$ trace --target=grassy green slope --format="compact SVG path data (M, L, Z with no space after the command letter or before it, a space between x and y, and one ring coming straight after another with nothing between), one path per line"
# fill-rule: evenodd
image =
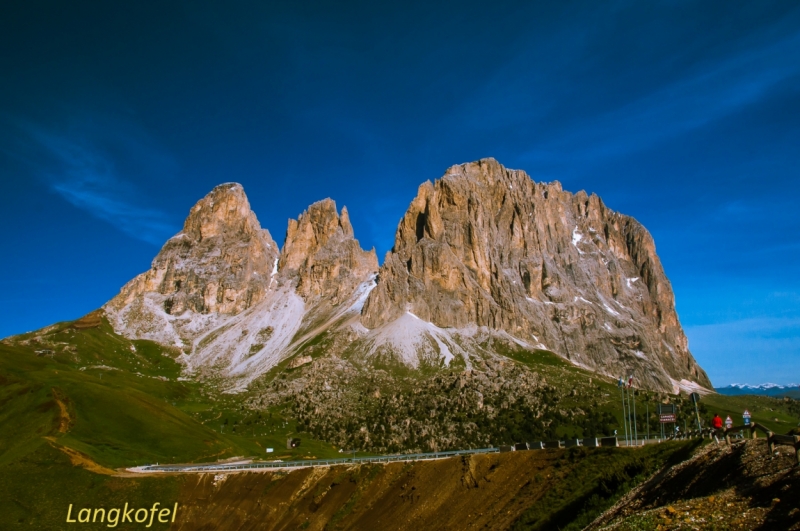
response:
M340 457L331 445L296 432L296 423L285 406L255 412L242 406L249 395L224 395L213 384L183 380L172 351L149 341L131 341L116 335L102 316L91 315L75 322L62 323L0 343L0 528L39 522L54 522L68 504L95 499L109 507L118 501L149 503L173 499L179 480L174 478L122 479L96 473L74 465L61 448L72 449L107 469L157 462L201 462L236 456L266 456L264 449L273 446L275 458ZM602 435L623 425L619 390L612 380L572 366L554 354L544 351L528 352L515 350L502 353L544 376L549 384L565 390L559 405L582 408L588 414L572 418L557 433L564 438ZM713 413L730 414L737 424L745 407L751 411L754 420L781 434L796 426L800 412L796 402L763 397L710 395L701 400L700 415L708 423ZM655 405L667 395L642 392L636 394L640 436L645 433L645 412L650 405L651 435L656 433ZM685 396L670 399L679 403L679 423L693 421L694 408ZM284 450L287 435L304 439L300 449ZM507 422L528 423L530 419L512 419ZM279 368L288 374L297 371Z
M12 342L0 343L0 422L4 428L0 434L0 465L10 462L45 443L45 436L57 438L59 443L84 453L104 466L118 467L155 462L183 462L208 461L237 455L256 456L264 454L264 448L273 447L280 452L294 424L277 410L265 414L248 412L241 405L244 397L208 392L202 384L178 379L180 367L161 346L147 341L129 341L114 334L103 319L96 327L77 328L69 322L56 325L45 334L23 336ZM299 450L281 452L295 457L337 455L329 445L306 439Z
M44 531L61 531L67 527L66 516L70 504L74 505L73 518L79 508L122 508L126 503L135 508L150 507L156 502L170 506L177 500L180 487L185 478L177 476L130 478L123 478L97 474L72 465L64 453L44 443L16 460L0 467L0 529L34 529ZM115 529L141 529L143 524L120 524ZM108 529L107 524L82 524L88 529ZM169 529L169 524L156 523L150 529Z
M719 413L724 420L729 414L735 425L743 425L742 413L747 410L751 413L752 421L764 425L773 432L782 434L786 433L798 425L798 417L800 417L800 401L789 399L788 400L763 396L749 395L726 396L722 395L709 395L700 401L705 404L705 409L712 417L714 413Z
M212 385L179 379L180 367L169 350L149 341L130 341L115 334L105 319L91 315L87 318L57 325L0 342L0 528L7 529L14 525L59 529L69 502L111 507L118 502L142 505L175 500L176 478L117 478L97 471L158 462L202 462L237 456L264 456L266 446L275 448L275 456L285 459L312 456L340 456L330 445L305 438L300 449L282 450L295 425L277 409L264 414L251 412L240 406L245 397L219 394ZM80 467L71 461L68 451L81 462Z
M106 466L124 466L139 463L177 459L194 460L213 455L241 455L243 448L198 422L173 404L192 400L199 394L189 383L176 381L177 364L168 357L153 358L141 353L152 349L143 348L126 356L114 348L121 339L113 336L103 337L104 330L92 329L76 333L78 347L73 355L36 356L36 347L0 345L0 376L3 380L0 396L3 406L0 420L4 428L0 434L0 464L7 463L45 443L44 436L56 437L62 444L80 451ZM106 369L87 368L86 358L95 363L102 361ZM126 370L126 366L141 366L138 374Z
M580 437L605 434L601 430L617 429L619 437L624 437L623 428L624 419L621 391L612 379L572 365L552 352L538 350L534 352L506 349L500 353L543 375L549 384L569 391L560 403L564 408L579 407L587 412L587 419L574 419L573 426L559 429L559 435L565 437ZM696 413L693 404L685 392L678 396L636 389L630 400L635 399L638 437L643 438L648 434L652 437L660 436L660 428L656 414L658 404L666 399L678 406L677 423L682 430L686 427L694 430L698 414L703 426L710 426L713 415L718 412L723 419L729 414L736 425L742 424L742 413L747 408L752 415L752 420L777 433L786 433L800 423L800 402L791 400L751 395L729 396L715 394L702 396ZM498 350L498 345L493 345L494 350Z
M172 359L170 350L149 341L130 341L115 334L106 320L95 313L75 322L59 324L0 343L0 425L0 465L7 463L45 443L44 436L58 437L59 443L83 452L104 466L117 467L152 462L203 461L236 455L263 455L266 447L274 447L280 455L328 457L338 455L331 446L299 433L305 443L296 451L284 451L286 435L295 435L295 422L281 407L255 413L241 406L247 396L216 394L211 386L179 379L180 365ZM564 408L581 407L588 415L573 418L570 425L559 429L559 437L580 437L606 434L616 428L621 436L622 412L619 388L609 379L575 367L548 351L511 350L501 353L543 375L549 384L568 391L559 402ZM782 434L797 424L797 412L791 409L792 402L764 397L711 395L701 400L700 415L706 423L715 411L739 421L744 408L749 408L755 420ZM636 398L640 435L646 434L646 413L649 407L651 436L658 432L654 407L667 395L639 391ZM693 405L685 398L673 399L679 403L679 426L694 421ZM62 410L66 409L67 425L59 428Z

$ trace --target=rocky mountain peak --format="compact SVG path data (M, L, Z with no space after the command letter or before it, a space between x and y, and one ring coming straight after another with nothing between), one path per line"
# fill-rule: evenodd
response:
M338 214L335 202L328 198L313 204L295 220L289 220L285 241L279 262L279 268L282 276L293 278L297 281L297 292L306 299L313 296L332 297L337 300L342 294L351 292L354 285L364 281L367 277L378 270L377 258L374 251L363 251L355 237L346 207Z
M231 386L240 389L293 353L308 335L332 322L357 321L364 297L378 268L376 253L363 251L355 239L347 210L338 211L334 202L328 199L313 204L295 220L290 220L282 253L267 230L261 228L240 184L227 183L216 187L190 210L182 231L167 241L152 263L151 269L132 280L104 308L115 330L128 338L149 339L181 349L183 355L179 358L191 374L212 374L231 378Z
M487 357L501 356L511 348L550 350L578 366L615 377L634 375L639 387L670 391L711 386L706 375L693 359L676 313L672 289L665 275L649 232L636 220L608 209L595 194L564 192L559 182L536 183L523 171L506 169L493 158L450 167L436 182L423 182L397 228L394 245L379 270L375 251L361 250L345 207L339 211L331 198L312 204L298 218L289 220L282 251L259 224L240 185L229 183L218 186L192 208L181 232L168 241L153 261L151 269L132 280L104 307L115 329L127 337L150 339L182 349L187 370L229 375L238 390L285 359L297 355L326 336L324 352L333 357L345 351L362 362L392 359L413 367L463 363L468 370Z
M243 234L252 235L262 230L256 217L250 208L249 202L242 186L237 183L226 183L217 186L202 199L194 205L184 223L182 234L193 241L198 241L226 234Z
M711 384L690 354L675 311L673 293L656 253L651 235L635 220L607 209L598 196L563 191L559 182L537 184L523 171L506 169L492 158L451 167L440 180L423 183L398 227L394 246L380 270L378 285L370 294L363 308L362 323L370 330L385 326L408 313L441 329L464 329L476 326L504 332L527 343L551 350L579 365L611 375L633 372L653 388L673 389L683 380Z
M295 271L303 267L311 256L327 245L329 241L341 242L354 236L344 207L340 218L335 203L332 199L327 198L311 205L298 218L289 220L285 241L279 264L280 270L291 270Z
M193 206L184 224L183 230L167 241L153 261L151 269L132 280L105 306L108 312L121 318L120 310L126 309L126 315L146 317L132 320L141 324L147 322L156 323L160 320L155 315L161 312L171 315L179 315L188 310L198 314L218 313L236 314L252 306L262 299L271 282L278 254L278 247L266 229L262 229L250 206L242 186L234 183L228 183L216 187Z

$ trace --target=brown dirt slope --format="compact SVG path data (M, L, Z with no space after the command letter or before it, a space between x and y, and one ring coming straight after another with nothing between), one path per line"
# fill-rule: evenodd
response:
M58 443L56 439L49 436L45 438L50 444L52 446L68 456L72 465L82 467L91 472L104 475L118 475L115 471L98 464L88 456L83 453Z
M95 310L73 322L71 326L76 329L81 330L81 329L96 328L100 327L103 321L103 317L104 313L103 310Z
M633 490L618 503L589 526L587 530L611 530L620 531L696 529L709 530L800 530L800 466L796 465L795 450L787 446L776 446L776 452L770 456L765 439L734 442L733 446L710 444L699 451L690 460L663 471Z
M55 388L52 388L52 395L59 409L58 420L58 433L67 433L72 425L73 421L69 412L68 402L69 400L63 392Z
M418 463L394 463L386 465L344 466L297 470L290 473L272 472L186 476L179 501L182 513L172 528L180 530L322 529L393 530L448 529L559 529L581 517L588 523L603 507L587 516L583 513L596 502L598 493L610 503L636 482L639 473L646 477L670 456L684 459L689 450L687 445L665 445L645 450L619 449L584 449L531 451L461 457Z

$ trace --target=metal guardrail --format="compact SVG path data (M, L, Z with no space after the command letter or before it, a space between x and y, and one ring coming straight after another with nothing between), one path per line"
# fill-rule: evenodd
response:
M750 431L750 438L754 439L758 438L757 432L760 431L765 434L770 454L774 453L775 449L775 445L786 445L794 447L797 463L800 466L800 436L794 435L785 435L775 434L764 426L755 422L746 425L736 426L720 429L706 428L702 430L694 430L678 436L671 436L670 439L683 439L695 437L704 437L707 435L711 438L723 436L727 444L731 445L731 434L748 430Z
M747 429L751 430L751 438L756 439L758 430L766 435L769 451L771 455L775 450L775 445L785 445L792 446L795 450L797 464L800 465L800 436L794 435L785 435L775 434L764 426L754 422L749 425L733 427L718 431L724 435L726 442L730 445L730 433Z
M667 440L685 440L695 438L705 438L707 435L710 439L713 437L715 430L708 428L704 428L699 430L691 430L677 434L673 434L668 437L667 436Z
M409 454L398 454L383 456L377 456L346 458L260 462L241 464L172 465L150 465L137 468L144 472L202 472L243 471L263 469L292 469L319 466L327 466L369 463L409 462L439 459L464 455L496 453L509 451L560 448L567 446L608 447L606 446L619 447L618 437L605 437L569 441L572 444L566 445L564 441L540 441L533 443L521 443L514 445L477 449Z
M243 471L259 469L292 468L301 468L313 466L326 466L365 463L383 463L432 460L456 456L500 452L499 448L486 448L480 449L450 451L410 454L399 454L384 456L376 456L347 458L260 462L241 464L177 465L154 465L139 467L143 471L176 472L203 472L226 471Z

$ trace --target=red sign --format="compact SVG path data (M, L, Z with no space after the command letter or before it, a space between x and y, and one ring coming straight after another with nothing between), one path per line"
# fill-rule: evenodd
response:
M675 423L676 421L676 415L674 414L661 414L660 417L660 423Z

